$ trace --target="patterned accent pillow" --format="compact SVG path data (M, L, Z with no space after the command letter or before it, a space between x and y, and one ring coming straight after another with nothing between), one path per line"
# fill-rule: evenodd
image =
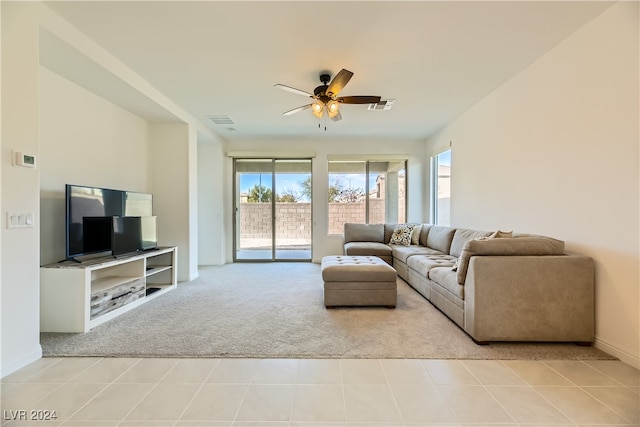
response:
M415 226L416 225L404 224L398 224L395 228L390 240L390 244L395 244L399 245L408 246L411 244L411 238L412 232Z

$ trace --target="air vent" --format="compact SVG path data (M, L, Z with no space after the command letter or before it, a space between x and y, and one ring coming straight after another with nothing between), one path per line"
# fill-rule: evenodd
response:
M231 125L236 123L227 115L209 115L211 116L207 116L207 118L217 125Z
M382 100L377 103L373 103L368 105L368 110L390 110L395 102L395 98L390 100Z

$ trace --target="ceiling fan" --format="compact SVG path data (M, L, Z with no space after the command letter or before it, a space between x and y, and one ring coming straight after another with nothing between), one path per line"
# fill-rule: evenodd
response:
M339 97L337 96L350 80L353 76L353 72L343 69L331 80L331 75L325 72L320 74L321 85L315 88L313 94L312 93L281 84L275 84L274 86L290 92L306 96L314 100L312 103L284 112L283 115L291 115L303 110L311 108L313 113L316 117L321 118L326 110L328 116L334 121L341 120L342 117L339 108L339 104L366 104L379 103L381 96L347 96Z

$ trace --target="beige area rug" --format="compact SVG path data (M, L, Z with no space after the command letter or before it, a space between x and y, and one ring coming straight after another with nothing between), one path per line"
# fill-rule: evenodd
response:
M340 358L525 359L612 359L609 355L594 348L561 343L495 343L479 347L456 325L402 280L398 279L398 304L396 309L376 308L343 308L328 310L323 305L323 286L318 263L238 263L200 269L200 277L193 281L179 284L178 288L83 334L42 333L40 338L44 356L155 357Z

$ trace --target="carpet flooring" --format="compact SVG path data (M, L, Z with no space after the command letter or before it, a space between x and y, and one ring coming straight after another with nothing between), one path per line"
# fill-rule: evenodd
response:
M323 304L323 286L318 263L237 263L200 268L198 280L179 284L178 288L93 329L85 334L41 333L41 343L44 357L73 356L119 357L237 357L260 358L349 358L508 359L541 360L562 359L613 359L610 355L592 347L581 347L568 343L495 343L479 347L456 325L402 280L398 278L398 304L396 309L378 308L342 308L327 310Z

